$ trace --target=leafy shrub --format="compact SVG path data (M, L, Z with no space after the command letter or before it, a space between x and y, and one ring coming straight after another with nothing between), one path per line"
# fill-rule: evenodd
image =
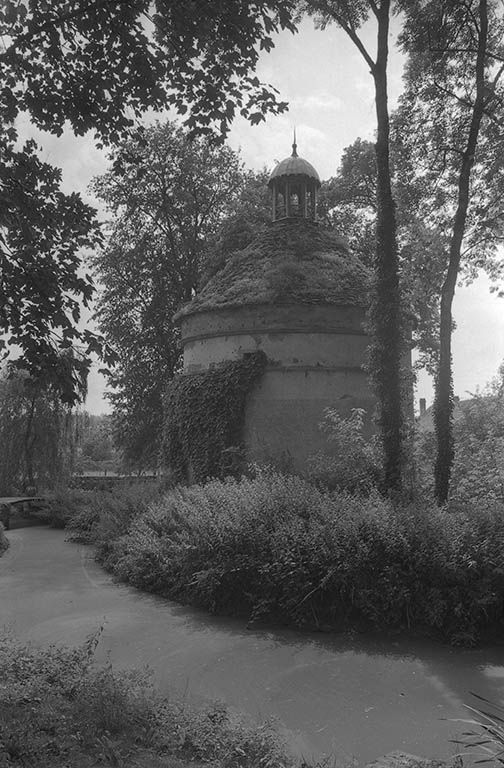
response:
M103 747L103 740L114 742L119 735L129 748L136 742L146 744L153 718L149 699L145 691L144 680L134 673L114 673L110 667L94 670L92 664L93 641L78 649L72 650L53 647L42 650L35 650L4 637L0 642L0 765L3 759L16 764L35 766L74 764L74 760L85 755L98 757Z
M487 504L504 504L504 366L499 372L500 378L486 387L483 393L474 395L469 399L455 404L453 428L455 447L455 453L450 486L449 508ZM416 441L416 458L418 482L422 489L432 494L433 488L433 463L436 452L436 442L433 430L418 434Z
M454 430L456 450L452 476L451 499L456 502L481 503L486 501L504 503L504 394L491 394L476 396L471 400L461 404L460 417L455 424Z
M77 489L63 489L61 488L50 494L47 507L43 508L37 515L42 521L47 522L52 526L58 528L65 528L70 521L75 519L80 515L87 515L90 504L92 498L88 492Z
M110 543L128 531L133 521L147 512L151 503L160 497L160 486L139 484L130 486L110 493L96 494L95 507L97 514L97 519L91 530L92 541L97 545L99 558L105 556L109 549Z
M220 768L250 768L259 765L269 768L292 768L295 760L288 756L273 727L267 724L257 727L231 721L224 707L217 704L197 713L188 706L162 700L151 688L148 674L135 671L116 671L109 665L97 668L93 663L93 653L97 640L96 634L79 649L53 647L37 650L8 638L0 638L0 765L23 765L37 768L107 764L144 768L160 765L170 768L195 767L194 760Z
M330 490L342 490L366 492L379 484L381 475L381 463L378 449L375 442L365 438L363 434L364 418L365 412L361 409L352 409L350 417L344 417L335 408L326 408L320 428L328 440L329 452L319 452L309 457L307 474L310 480L320 487Z
M69 533L69 540L84 543L95 543L105 548L108 541L125 533L132 519L142 514L147 508L151 500L159 496L160 490L159 485L139 483L109 490L83 490L75 489L65 490L51 496L48 510L44 514L44 519L56 527L65 527Z
M471 643L484 625L498 625L503 619L504 587L504 512L499 506L449 514L434 507L396 507L373 491L367 496L322 492L298 477L286 477L270 472L261 472L254 478L210 482L206 485L177 489L150 505L146 512L132 521L128 532L109 543L101 561L122 579L138 587L217 612L280 619L301 626L323 625L410 628L428 628L455 642Z

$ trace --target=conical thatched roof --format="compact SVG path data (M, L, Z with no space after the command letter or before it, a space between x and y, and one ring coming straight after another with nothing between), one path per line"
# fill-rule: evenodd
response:
M185 305L176 315L176 320L198 312L250 305L267 304L325 304L347 306L368 306L369 272L359 259L351 255L344 240L333 232L311 221L304 219L284 219L274 223L246 248L232 255L221 270L215 274L190 303Z

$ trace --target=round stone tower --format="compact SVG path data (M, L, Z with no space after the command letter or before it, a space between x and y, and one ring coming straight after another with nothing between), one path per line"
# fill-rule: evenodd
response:
M260 350L265 352L269 363L261 380L249 397L245 415L244 441L248 460L301 469L309 454L322 448L325 442L319 426L325 407L334 407L343 414L349 414L353 408L365 408L370 421L375 402L363 369L368 338L364 330L365 313L368 302L368 272L362 263L350 253L345 240L316 222L317 189L321 186L318 174L311 164L299 157L294 141L292 155L278 164L272 173L268 185L272 192L272 224L246 248L233 254L224 266L178 314L184 351L184 374L200 372Z

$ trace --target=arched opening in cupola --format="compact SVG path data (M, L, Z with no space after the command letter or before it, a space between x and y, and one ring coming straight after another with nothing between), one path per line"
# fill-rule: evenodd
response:
M293 150L291 156L279 163L271 174L268 185L272 193L272 219L275 221L286 218L303 218L316 220L317 191L320 186L320 180L317 172L311 164L297 155L297 145L294 137Z

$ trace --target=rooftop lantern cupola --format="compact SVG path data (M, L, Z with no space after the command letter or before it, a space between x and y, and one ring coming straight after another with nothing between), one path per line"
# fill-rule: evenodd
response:
M294 131L294 138L291 156L278 163L271 174L267 185L272 191L272 217L273 221L286 218L302 218L316 220L317 191L321 184L319 176L315 169L309 162L298 156L297 152L296 135Z

